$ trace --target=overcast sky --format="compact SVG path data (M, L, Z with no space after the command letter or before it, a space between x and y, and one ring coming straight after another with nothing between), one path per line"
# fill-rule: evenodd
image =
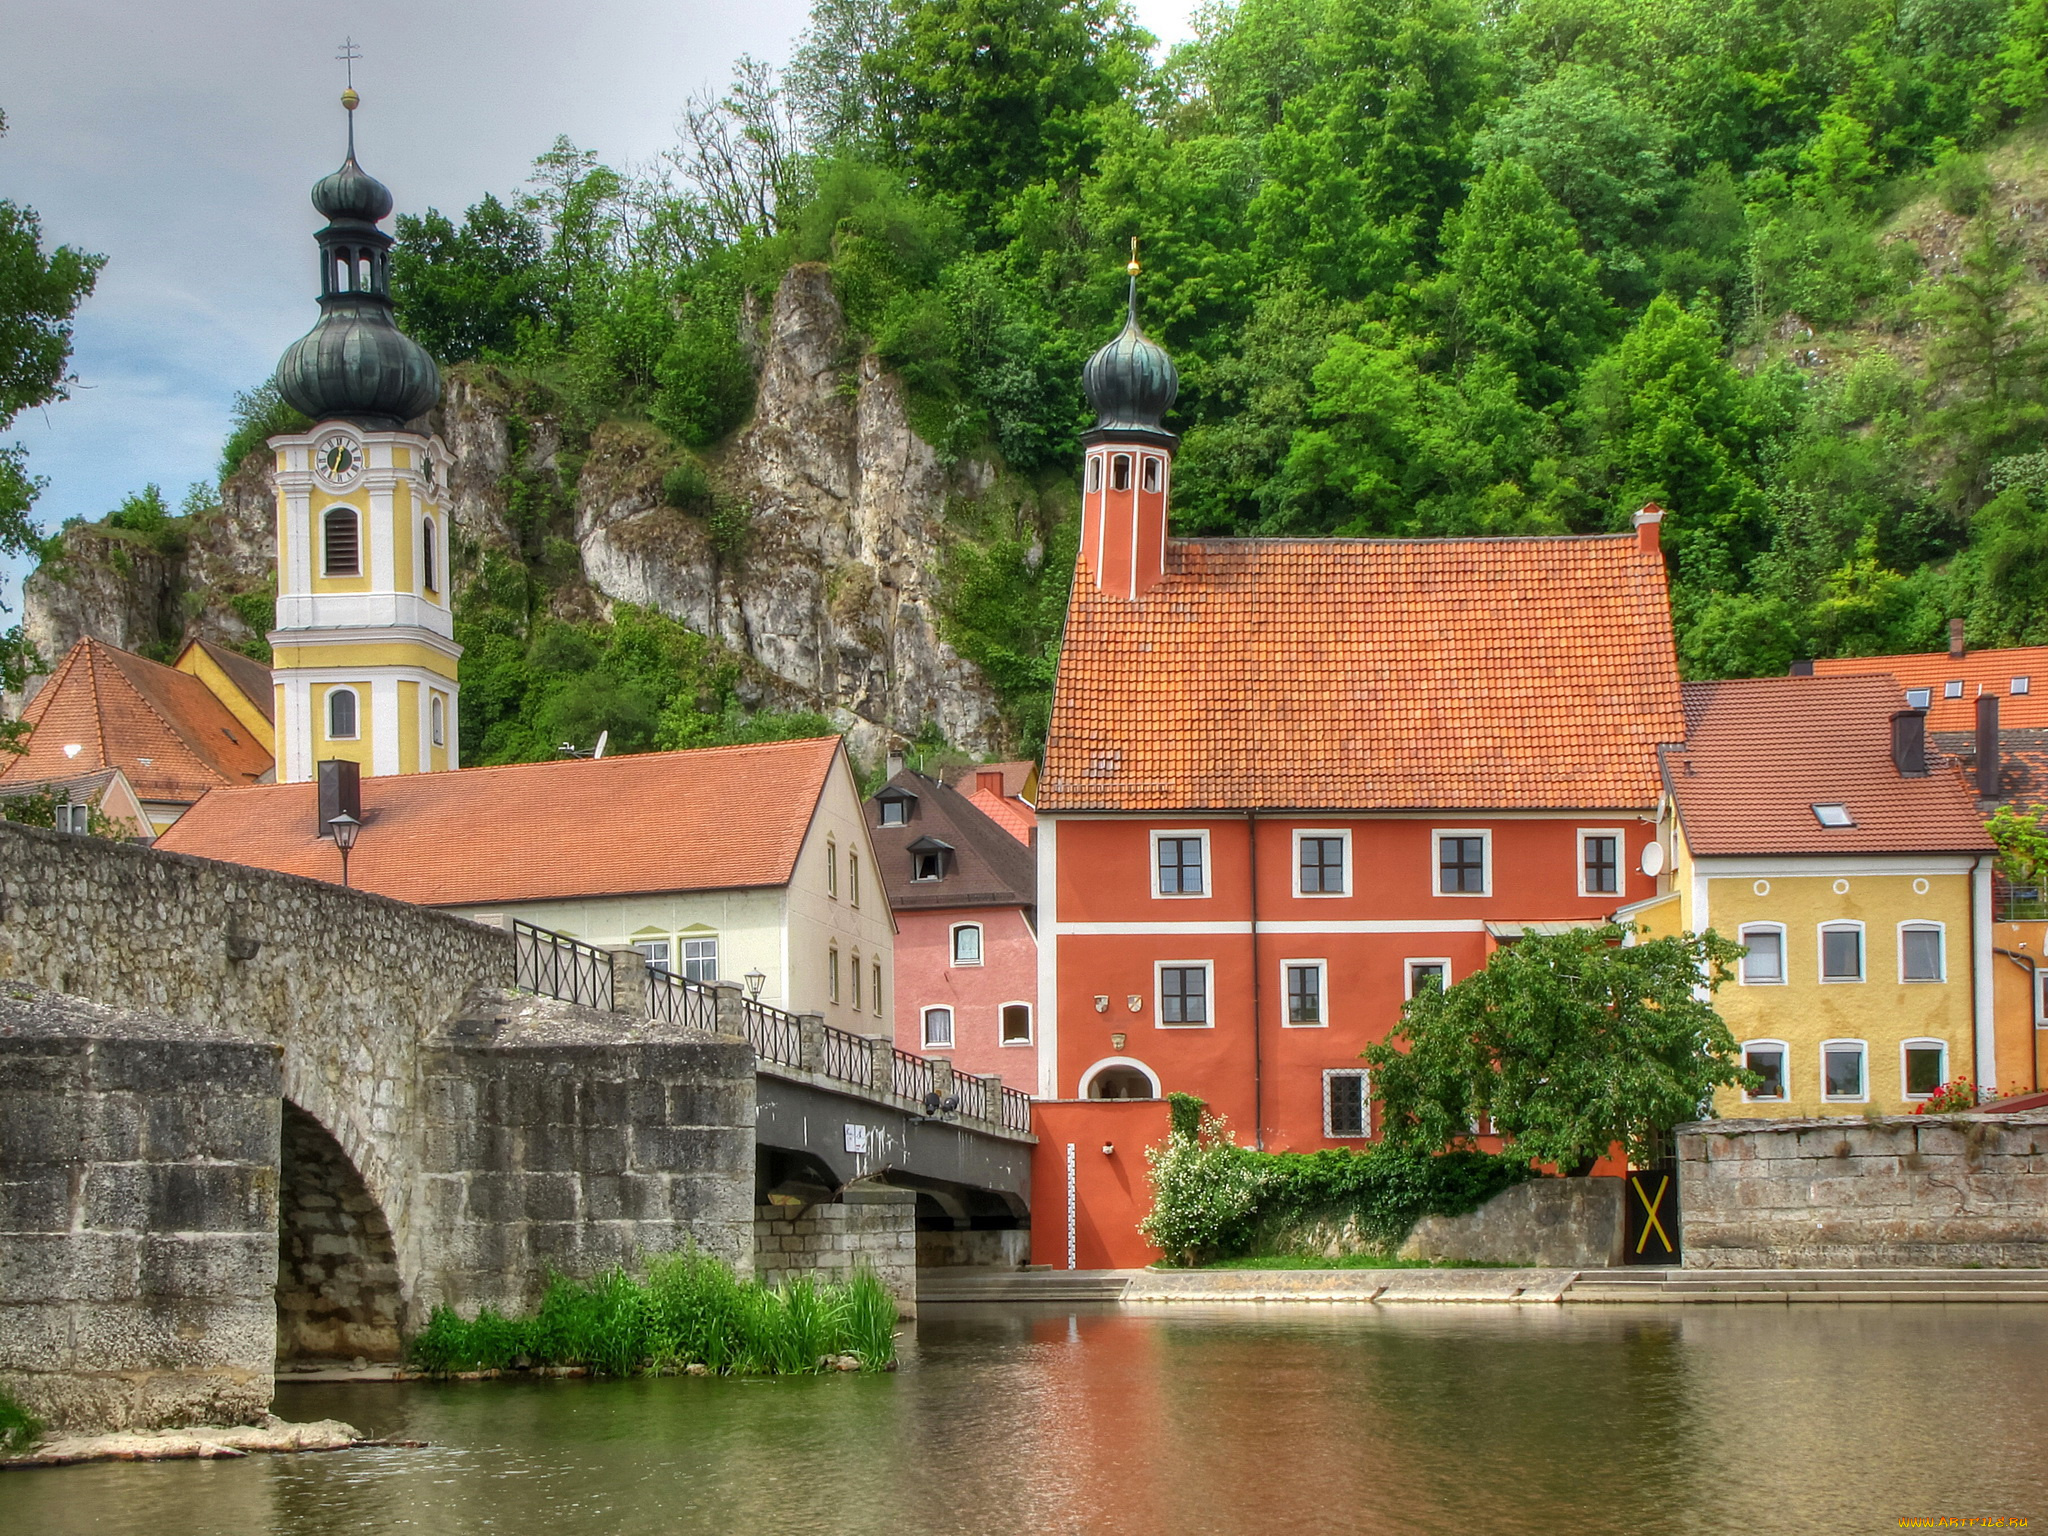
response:
M487 191L510 192L558 132L618 163L644 160L672 142L677 107L693 88L723 82L741 52L782 62L804 22L809 0L465 0L355 0L345 7L292 0L0 0L0 105L9 125L0 142L0 196L38 210L46 240L106 254L109 262L76 324L73 399L18 418L13 433L49 484L35 510L45 528L73 515L97 517L152 480L175 505L191 482L212 477L234 393L258 383L317 315L311 183L339 163L344 148L337 46L346 30L360 46L358 152L365 168L392 187L400 209L458 211ZM1141 19L1164 38L1182 35L1189 0L1137 0ZM18 611L18 570L0 569L0 600Z

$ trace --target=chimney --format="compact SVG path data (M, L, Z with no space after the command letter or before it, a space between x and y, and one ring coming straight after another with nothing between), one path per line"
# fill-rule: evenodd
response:
M1789 667L1788 677L1812 677L1814 673L1814 663L1811 659L1793 660Z
M900 750L892 750L885 755L885 781L892 780L903 771L905 760Z
M977 788L988 792L1000 799L1004 797L1004 776L1000 769L983 768L976 771Z
M1925 725L1925 711L1914 709L1896 712L1891 716L1892 738L1892 756L1896 771L1903 776L1925 776L1927 772Z
M1961 659L1965 654L1965 621L1961 618L1952 618L1949 622L1949 654L1952 659Z
M351 760L323 760L317 764L318 782L316 836L332 837L331 820L344 813L361 821L360 764Z
M1997 694L1978 695L1976 702L1976 769L1979 799L1995 800L2000 797L2000 776L1999 703Z
M1659 504L1651 502L1644 505L1632 518L1639 550L1646 554L1661 555L1660 527L1664 512Z

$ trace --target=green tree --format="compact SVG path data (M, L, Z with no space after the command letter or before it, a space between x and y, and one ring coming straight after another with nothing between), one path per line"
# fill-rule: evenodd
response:
M1492 955L1487 965L1446 990L1423 988L1386 1039L1365 1050L1388 1144L1431 1153L1466 1142L1484 1116L1514 1152L1567 1172L1582 1169L1619 1142L1636 1158L1647 1158L1672 1125L1698 1117L1715 1088L1745 1082L1734 1039L1703 996L1727 981L1741 948L1713 934L1623 943L1630 929L1613 924L1554 935L1525 937Z
M2048 344L2020 301L2026 261L2019 245L1992 217L1976 219L1955 268L1922 291L1918 310L1932 332L1926 355L1935 405L1929 415L1930 445L1945 446L1952 457L1947 488L1961 506L1972 509L1984 498L1984 475L1993 459L2039 448L2048 422L2040 381Z
M396 223L397 242L390 261L397 323L441 361L454 362L477 357L510 357L524 336L549 323L550 307L542 261L542 231L534 218L488 194L466 211L460 227L431 207L424 215L399 214Z
M1475 182L1464 206L1445 220L1442 287L1449 293L1454 344L1462 357L1477 351L1498 357L1522 383L1528 399L1539 406L1551 404L1570 392L1580 368L1601 350L1611 331L1613 309L1599 289L1597 264L1583 252L1572 220L1525 164L1510 160L1493 163Z

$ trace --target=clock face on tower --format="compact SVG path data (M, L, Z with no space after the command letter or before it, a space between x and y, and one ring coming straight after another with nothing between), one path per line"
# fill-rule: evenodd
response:
M336 434L324 440L315 449L315 466L327 481L337 484L346 484L358 476L362 467L361 450L352 439Z

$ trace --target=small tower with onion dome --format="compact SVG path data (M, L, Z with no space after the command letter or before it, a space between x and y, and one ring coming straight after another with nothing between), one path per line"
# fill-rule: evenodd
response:
M360 98L351 86L340 99L348 115L348 151L342 166L314 185L312 203L328 223L315 236L321 254L320 319L282 356L275 379L281 396L315 423L308 431L269 439L276 456L278 543L276 627L268 636L273 652L278 781L310 781L322 759L353 759L365 776L435 771L458 766L458 646L452 638L445 445L411 425L438 403L441 383L433 358L395 325L387 262L393 239L379 227L395 206L390 191L357 164L353 127Z
M1135 600L1160 582L1164 568L1172 458L1179 439L1161 424L1177 393L1177 371L1167 351L1144 335L1137 318L1137 281L1140 270L1135 239L1128 269L1130 284L1127 317L1123 331L1088 360L1082 386L1097 419L1084 437L1084 480L1081 561L1094 585L1106 593Z

